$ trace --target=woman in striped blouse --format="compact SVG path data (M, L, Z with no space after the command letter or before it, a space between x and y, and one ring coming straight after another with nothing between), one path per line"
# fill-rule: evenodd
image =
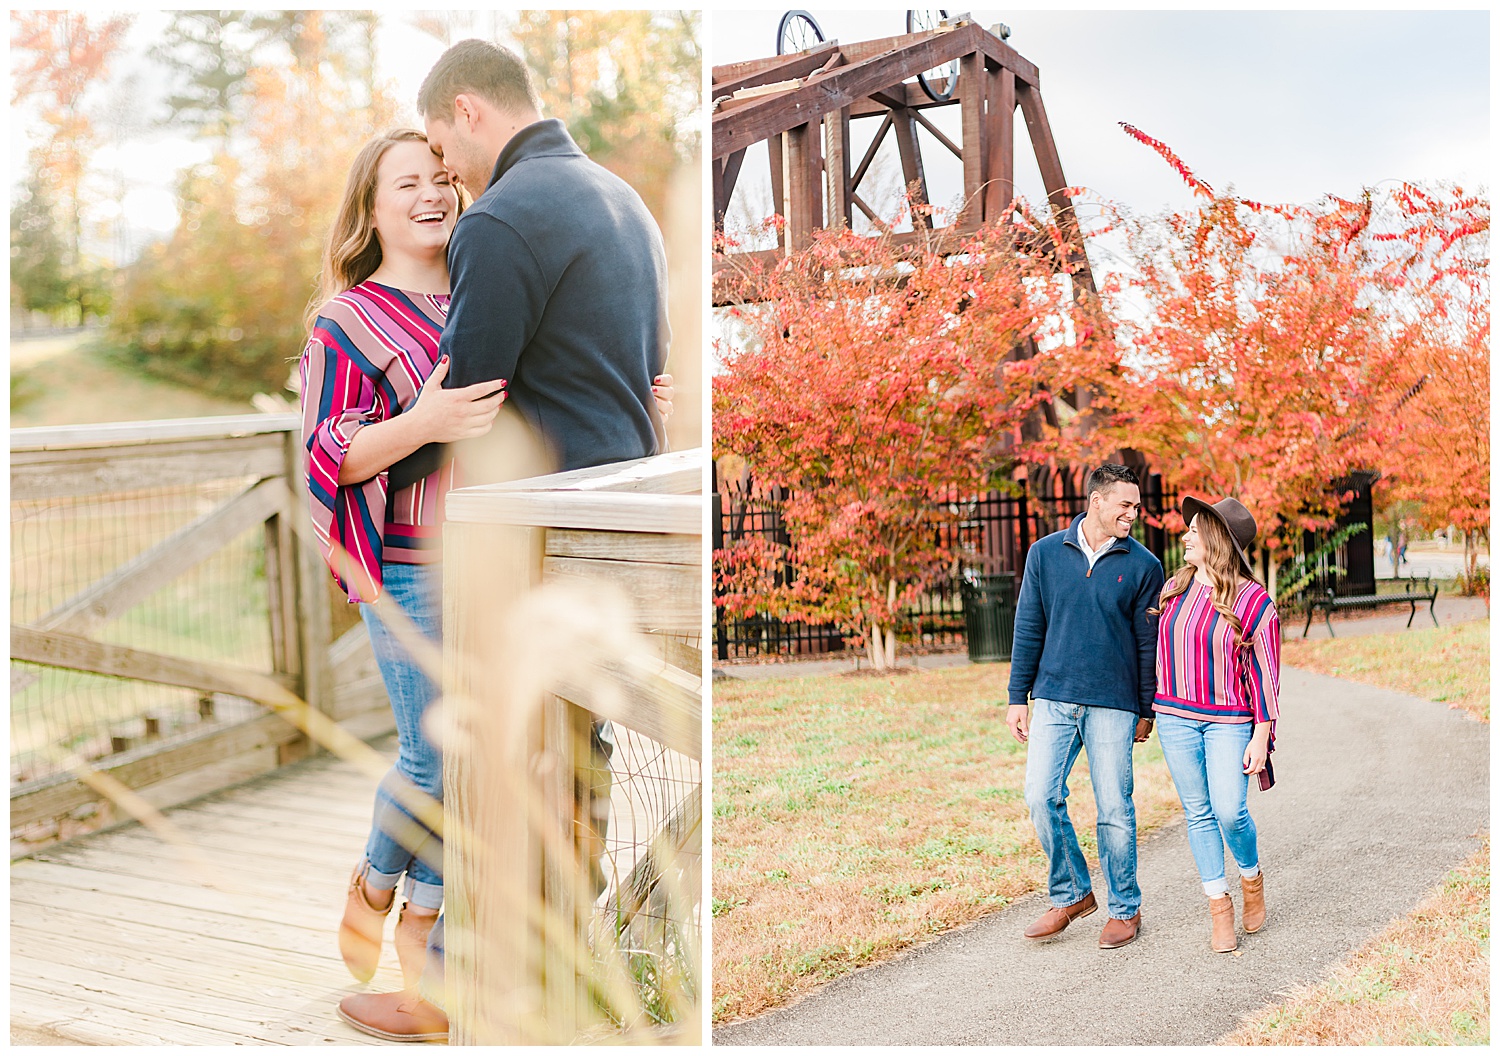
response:
M441 387L449 365L437 355L450 301L446 246L465 198L420 131L402 128L371 140L355 159L326 249L321 285L308 317L309 336L300 363L307 478L313 525L335 578L364 618L397 722L398 760L377 791L374 817L364 856L352 876L338 939L345 963L359 981L369 981L377 967L385 918L404 875L406 900L396 927L396 948L408 988L421 976L427 939L443 901L441 839L399 803L413 788L441 802L443 757L423 730L423 717L438 691L380 616L394 603L429 640L440 642L440 549L444 498L455 482L451 461L424 479L389 494L387 468L429 442L449 443L481 436L490 431L505 396L503 380L453 390ZM656 377L652 392L663 415L671 413L671 376Z
M1155 708L1163 751L1186 814L1189 844L1211 909L1211 948L1220 953L1237 949L1234 910L1224 869L1226 841L1241 875L1244 930L1257 932L1265 921L1265 904L1255 825L1247 806L1248 779L1268 767L1278 709L1280 626L1273 599L1254 577L1246 553L1256 535L1255 521L1247 509L1232 497L1211 506L1190 496L1181 505L1188 528L1183 540L1185 566L1166 582L1160 597Z

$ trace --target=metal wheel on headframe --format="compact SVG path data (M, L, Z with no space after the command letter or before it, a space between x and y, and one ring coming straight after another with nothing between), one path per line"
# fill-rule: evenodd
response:
M950 63L918 74L918 82L929 98L936 102L942 102L951 98L956 87L960 67L958 59L954 59ZM938 28L948 16L947 10L906 10L906 32L913 33Z
M793 54L807 50L826 39L819 25L809 12L802 10L792 10L784 13L780 20L777 36L777 55Z

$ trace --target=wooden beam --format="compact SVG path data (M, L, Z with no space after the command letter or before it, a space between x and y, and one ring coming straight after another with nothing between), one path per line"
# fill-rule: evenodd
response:
M946 32L911 35L917 39L890 52L855 62L809 78L800 89L762 99L729 113L713 115L712 124L712 157L721 157L770 136L816 120L830 112L855 103L858 99L980 49L987 32L971 22Z
M924 38L947 33L978 30L978 50L983 51L992 64L1013 70L1016 76L1027 83L1036 84L1040 80L1036 67L998 37L970 21L953 29L931 30L853 43L840 47L846 61L852 64L863 61L871 57L900 49Z
M273 415L259 414L219 416L195 418L11 429L11 454L41 451L88 449L110 446L209 440L225 440L272 433L298 432L301 426L300 415L290 413Z
M821 166L821 120L790 129L787 135L787 209L788 248L794 252L811 242L813 232L824 226Z
M828 141L828 151L825 164L828 188L828 217L830 226L841 225L847 228L852 226L852 205L850 198L853 188L849 153L850 145L850 121L849 108L845 107L828 116L825 121Z
M701 534L704 502L702 496L576 493L561 492L505 493L482 488L470 488L451 491L447 500L448 523L501 524L691 534Z
M933 101L916 82L912 81L888 87L872 95L856 101L850 106L851 118L858 119L884 115L891 107L885 99L912 110L937 108L958 105L960 100L957 96L941 101Z
M543 580L577 582L587 586L604 583L615 584L630 599L639 630L693 634L701 632L702 590L703 578L701 565L660 564L632 561L548 556L543 561Z
M785 137L781 134L777 134L767 139L771 187L772 213L785 219L787 215L787 209L785 187ZM786 245L786 234L783 227L776 230L777 247Z
M157 442L124 443L86 449L53 448L12 451L11 463L11 501L26 501L71 498L193 484L244 477L271 477L283 474L282 446L285 433L277 431L235 439L222 438Z
M892 112L887 111L884 120L875 135L852 176L849 184L851 193L855 192L864 176L873 162L884 137L893 124Z
M964 159L964 151L960 146L952 142L949 138L918 111L911 108L907 108L913 119L932 134L936 139L960 160Z
M817 69L826 62L830 54L838 50L838 41L820 42L808 51L788 56L776 56L716 66L711 69L712 98L728 95L743 88L806 75Z
M690 673L661 662L654 667L637 662L598 664L595 669L566 680L555 689L558 695L604 718L617 722L695 760L702 760L702 679L696 672ZM602 691L605 687L617 687L621 693Z
M1065 192L1068 186L1039 91L1031 86L1017 84L1017 96L1047 192L1053 218L1077 252L1072 261L1078 267L1074 273L1075 297L1082 297L1083 291L1096 296L1097 291L1073 205Z
M173 742L169 748L155 743L90 765L131 789L139 789L172 777L209 767L244 753L291 743L303 737L300 730L273 713L228 728L218 727ZM68 772L13 788L10 801L10 816L12 828L62 815L78 807L102 799L100 793Z
M985 177L984 168L987 157L983 108L985 83L983 58L978 53L964 56L960 61L960 76L958 91L961 97L961 111L963 179L963 202L959 219L962 223L978 223L982 218L982 196Z
M188 659L106 643L58 631L44 632L28 627L11 624L11 659L89 673L239 696L271 707L301 705L291 692L290 680L284 676L226 664Z
M987 86L986 115L988 156L983 213L984 221L992 223L1000 219L1015 197L1014 156L1014 127L1016 100L1016 83L1014 74L1009 69L986 70Z
M715 225L721 229L745 156L745 150L740 150L722 159L713 160L714 183Z
M163 586L217 552L242 533L291 508L291 497L282 478L271 478L257 484L148 549L31 624L38 630L63 630L84 635L113 620Z
M912 208L912 221L914 229L931 229L932 217L919 208L929 202L919 144L916 139L913 119L910 111L903 109L892 111L893 128L900 157L904 179Z
M701 494L706 466L703 448L693 448L630 460L482 486L483 490L502 492L573 492L580 491L603 492L634 492L668 495L684 495Z

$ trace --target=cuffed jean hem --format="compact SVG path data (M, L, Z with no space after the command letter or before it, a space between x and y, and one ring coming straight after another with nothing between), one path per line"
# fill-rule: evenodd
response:
M444 888L443 884L420 881L407 875L404 894L407 901L418 907L436 910L442 908ZM369 887L375 890L386 891L393 891L401 881L404 872L384 873L377 870L366 860L365 877Z

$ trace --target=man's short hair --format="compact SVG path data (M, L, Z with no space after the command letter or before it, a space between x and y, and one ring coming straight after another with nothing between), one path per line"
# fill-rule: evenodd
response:
M1086 496L1091 499L1094 493L1105 491L1117 483L1125 483L1140 486L1139 480L1135 473L1125 465L1110 463L1103 463L1088 474L1086 485Z
M454 99L461 93L477 95L501 110L513 113L541 112L541 104L531 72L518 55L503 46L478 39L467 39L455 44L444 52L424 80L418 92L417 109L420 115L451 123L454 113Z

